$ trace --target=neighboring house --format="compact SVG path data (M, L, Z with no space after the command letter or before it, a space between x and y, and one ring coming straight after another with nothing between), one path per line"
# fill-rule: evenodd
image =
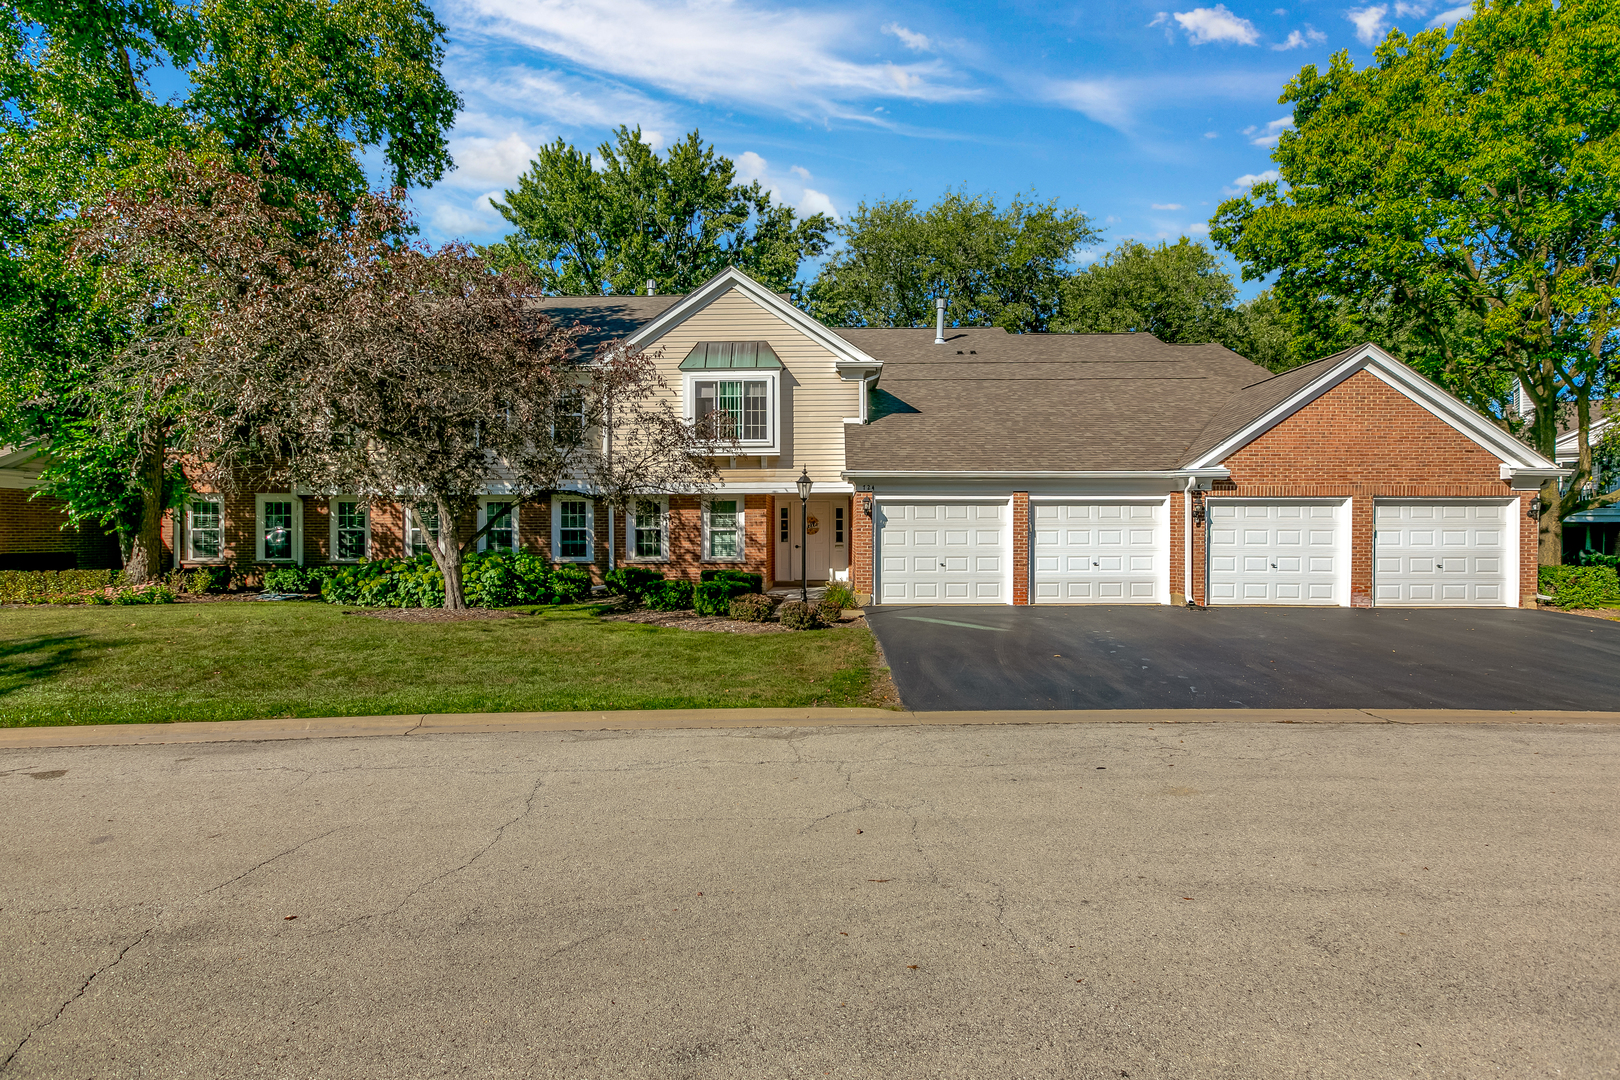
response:
M655 358L673 405L692 418L718 408L732 413L742 432L737 454L717 461L721 482L704 496L652 493L625 513L600 505L588 491L566 492L512 511L497 488L478 510L479 522L506 515L484 546L525 546L601 574L615 565L642 564L694 579L703 568L730 566L761 572L771 582L846 580L880 604L1136 603L1517 606L1535 593L1536 525L1530 507L1542 481L1561 470L1493 423L1370 344L1275 376L1218 345L1171 346L1149 335L1011 335L999 329L828 329L734 268L687 295L547 298L538 305L557 321L588 326L587 344L624 337ZM195 496L166 535L182 564L316 562L406 554L420 541L423 525L398 507L284 492L245 492L231 497ZM795 482L804 471L814 483L803 522Z
M122 564L117 538L92 525L81 527L70 525L64 504L53 498L33 493L44 464L36 447L0 447L0 570L43 570L116 568Z
M1564 545L1566 561L1574 562L1582 550L1608 554L1620 553L1620 505L1609 505L1579 512L1564 518ZM1560 434L1555 445L1555 457L1560 466L1573 468L1578 462L1579 453L1578 430L1572 425ZM1594 404L1589 430L1589 444L1595 447L1614 423L1616 413L1612 405ZM1593 480L1595 491L1606 492L1620 488L1620 474L1595 475Z

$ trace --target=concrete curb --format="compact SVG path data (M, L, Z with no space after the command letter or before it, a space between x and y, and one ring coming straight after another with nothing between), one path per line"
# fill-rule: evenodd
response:
M899 710L817 708L813 709L722 709L601 712L492 713L248 720L244 721L17 728L0 729L0 749L140 745L509 732L847 727L1018 725L1037 724L1143 724L1154 725L1228 723L1467 725L1602 725L1620 727L1620 712L1437 710L1283 709L1220 709L961 711L912 712Z

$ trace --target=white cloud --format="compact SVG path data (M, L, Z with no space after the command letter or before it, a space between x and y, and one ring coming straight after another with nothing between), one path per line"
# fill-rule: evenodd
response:
M1396 16L1400 18L1406 18L1425 15L1432 5L1426 0L1416 3L1408 3L1403 0L1397 0L1395 7Z
M754 151L746 151L734 159L737 180L745 184L758 181L778 203L791 206L800 217L821 212L839 221L840 216L828 195L807 185L813 178L809 170L797 165L791 166L785 175L779 174L770 168L768 161Z
M1175 20L1188 35L1189 42L1194 45L1213 43L1234 43L1244 45L1256 45L1260 36L1253 24L1229 11L1222 3L1212 8L1197 8L1189 12L1174 14Z
M881 28L883 32L897 37L906 47L914 51L927 51L933 48L928 37L896 23L889 23Z
M1207 236L1209 232L1209 228L1207 222L1194 222L1188 224L1185 228L1184 232L1191 236Z
M491 199L501 198L502 192L492 191L481 195L470 204L442 201L433 207L428 216L428 221L432 230L441 236L463 238L470 235L489 234L500 229L506 224L504 220L491 204Z
M1327 39L1325 34L1307 25L1304 31L1292 30L1284 41L1271 47L1275 51L1284 51L1324 43Z
M1473 9L1471 4L1466 4L1441 12L1428 22L1428 27L1450 26L1463 19L1471 17Z
M1190 103L1218 99L1259 101L1275 99L1277 84L1286 77L1274 72L1244 71L1199 76L1053 81L1037 87L1040 98L1075 110L1098 122L1125 132L1133 130L1138 113L1166 107L1182 108Z
M452 33L500 40L535 49L616 79L644 83L691 100L734 103L804 117L872 118L867 106L856 109L853 104L879 97L943 102L976 96L978 91L960 84L958 75L938 59L898 65L845 58L852 44L865 39L856 12L844 13L817 8L770 8L745 0L464 0L446 13L453 15Z
M1131 120L1131 111L1121 84L1110 80L1076 80L1053 86L1048 93L1051 98L1099 123L1119 129L1129 127Z
M1294 127L1294 119L1291 115L1270 122L1262 127L1252 126L1244 129L1243 134L1251 136L1250 141L1252 145L1264 147L1272 147L1278 145L1281 134L1284 130Z
M453 136L449 141L449 149L457 167L446 181L460 187L474 187L483 191L492 185L511 186L526 168L536 152L520 134L513 132L501 139L479 136Z
M643 138L651 142L651 134L681 127L667 105L635 89L616 82L515 65L490 71L470 56L458 55L447 68L454 86L461 94L504 112L524 116L535 122L599 131L625 124L643 129ZM483 134L495 134L493 118L483 114L467 113L458 118L458 134L477 116ZM661 138L652 145L662 147Z
M1218 132L1211 131L1203 133L1203 138L1208 139L1215 139L1219 137Z
M1375 45L1383 36L1389 25L1386 19L1388 8L1384 5L1376 5L1365 8L1350 10L1345 17L1354 25L1357 38L1364 44L1370 46Z
M1151 204L1151 209L1158 211L1171 211L1184 209L1183 204L1171 203L1165 204Z
M1281 179L1280 174L1277 170L1266 170L1258 174L1246 174L1235 179L1227 190L1227 194L1235 194L1247 190L1260 183L1277 181Z

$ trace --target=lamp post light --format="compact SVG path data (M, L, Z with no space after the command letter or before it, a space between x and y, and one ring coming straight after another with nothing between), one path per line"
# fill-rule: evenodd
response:
M813 485L805 465L796 483L801 500L801 602L807 603L807 501Z

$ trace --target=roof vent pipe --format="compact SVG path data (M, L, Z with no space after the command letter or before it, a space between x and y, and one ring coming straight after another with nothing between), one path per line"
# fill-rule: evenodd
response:
M935 344L944 344L945 314L946 302L944 298L940 297L935 302L937 318L936 323L936 333Z
M655 281L652 279L646 279L646 294L650 296L655 295Z

